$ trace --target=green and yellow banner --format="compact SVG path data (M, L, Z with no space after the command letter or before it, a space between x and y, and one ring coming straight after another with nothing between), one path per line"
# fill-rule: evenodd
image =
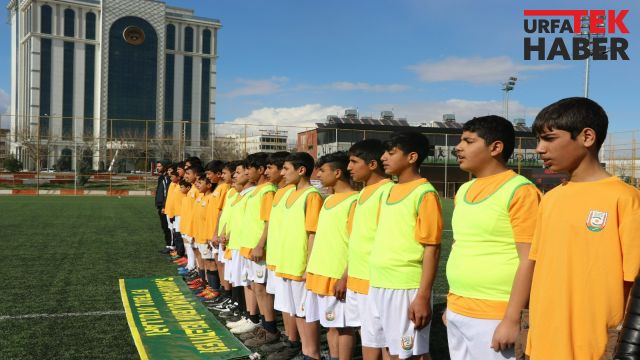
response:
M129 326L141 359L235 359L249 356L251 352L220 323L192 293L180 277L166 277L164 278L120 279L120 291Z

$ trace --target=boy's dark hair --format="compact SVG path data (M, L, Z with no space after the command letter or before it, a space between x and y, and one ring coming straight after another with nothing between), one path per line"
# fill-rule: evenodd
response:
M183 179L184 180L180 180L179 185L180 186L187 187L185 188L189 188L193 185L192 184Z
M259 153L254 153L247 156L246 160L247 166L248 167L256 168L257 169L261 167L265 170L267 165L268 159L268 154L264 152L257 152Z
M294 152L290 154L285 158L285 162L290 162L296 170L303 166L305 167L305 177L309 178L312 174L314 169L314 161L313 157L309 154L305 152Z
M397 132L392 134L390 139L384 142L385 148L388 152L394 148L397 148L407 154L412 152L416 152L418 156L415 166L418 169L427 156L429 147L428 139L422 133L405 131L403 132Z
M475 133L488 145L496 141L502 142L504 146L501 156L502 160L506 163L513 153L515 145L515 131L512 123L506 119L502 117L494 115L487 115L489 116L476 117L464 123L462 130Z
M377 165L377 171L383 175L384 171L381 161L382 156L385 151L385 147L382 141L378 139L366 139L361 141L357 142L350 147L349 151L349 155L357 157L363 160L367 163L375 161Z
M207 184L211 185L212 184L208 177L206 175L202 174L197 176L197 181L203 181Z
M202 176L204 174L204 170L201 165L197 164L192 164L192 166L185 170L189 171L189 170L191 171L198 177Z
M202 166L202 161L199 157L193 156L186 159L185 162L189 162L191 165L192 166L197 165L195 164Z
M232 174L235 170L237 161L233 160L235 161L230 161L225 163L223 167L223 169L225 168L229 170Z
M267 161L267 165L275 165L278 169L282 169L282 167L286 158L290 155L290 153L286 151L278 151L280 152L271 153L268 158Z
M319 158L315 164L316 168L319 168L326 164L328 164L334 170L341 170L341 179L345 181L349 182L350 176L347 168L349 161L349 157L346 152L340 151L341 152L336 152L325 155Z
M233 168L234 172L238 166L241 166L246 169L248 167L247 162L246 160L238 160L236 161L235 162L235 167Z
M566 131L570 133L572 139L576 139L577 135L586 128L590 128L594 130L596 134L596 150L598 152L606 137L608 128L608 116L602 107L594 101L583 97L573 97L563 99L549 105L541 110L536 117L532 126L533 134L537 136L548 130L556 129Z
M208 162L205 167L205 171L209 171L215 173L221 173L223 169L225 164L223 161L217 160L213 160L209 162Z
M166 167L167 171L170 170L174 173L176 172L177 168L175 163L172 163L170 164Z
M175 163L176 171L179 167L180 168L184 170L185 170L185 163L182 161Z

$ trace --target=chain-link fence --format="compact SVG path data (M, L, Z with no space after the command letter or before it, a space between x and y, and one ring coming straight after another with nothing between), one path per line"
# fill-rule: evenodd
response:
M306 151L317 157L336 151L346 151L357 141L373 138L385 140L397 129L357 129L331 124L322 124L318 127L228 123L205 126L183 121L170 122L112 119L101 121L97 119L32 118L14 122L10 116L3 116L2 124L14 123L11 132L0 132L0 164L5 172L0 175L0 188L74 188L112 190L124 189L149 191L155 188L154 170L156 161L163 159L178 161L195 155L205 162L213 159L228 160L240 159L253 152ZM422 175L427 177L445 197L452 197L461 184L469 180L470 175L459 169L454 149L460 140L460 130L425 127L418 129L411 127L427 136L430 144L428 155L421 168ZM610 172L633 184L638 185L636 142L636 131L610 133L601 151L601 158ZM507 164L519 173L531 178L543 167L535 150L536 139L527 133L518 133L514 152ZM537 184L543 188L542 179Z

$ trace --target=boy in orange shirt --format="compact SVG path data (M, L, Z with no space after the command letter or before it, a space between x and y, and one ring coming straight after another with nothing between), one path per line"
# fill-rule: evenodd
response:
M547 168L555 172L568 172L570 181L546 193L541 202L529 258L535 262L530 301L529 331L526 351L532 360L561 359L600 359L606 349L608 329L616 328L623 320L626 299L632 283L640 270L640 192L609 173L600 164L598 153L607 133L608 117L603 108L590 99L574 97L561 100L546 107L537 116L532 127L539 141L536 149Z

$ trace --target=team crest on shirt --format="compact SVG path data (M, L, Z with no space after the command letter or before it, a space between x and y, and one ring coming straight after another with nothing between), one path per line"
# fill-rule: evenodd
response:
M335 311L331 310L327 311L326 310L325 317L328 322L329 321L334 321L336 317Z
M265 273L261 270L257 270L256 272L256 276L259 278L262 278L264 274Z
M410 350L414 347L413 346L414 341L413 336L403 336L401 339L401 348L404 350Z
M593 232L598 232L604 229L606 225L608 214L609 213L595 210L591 210L587 218L586 223L587 229Z

